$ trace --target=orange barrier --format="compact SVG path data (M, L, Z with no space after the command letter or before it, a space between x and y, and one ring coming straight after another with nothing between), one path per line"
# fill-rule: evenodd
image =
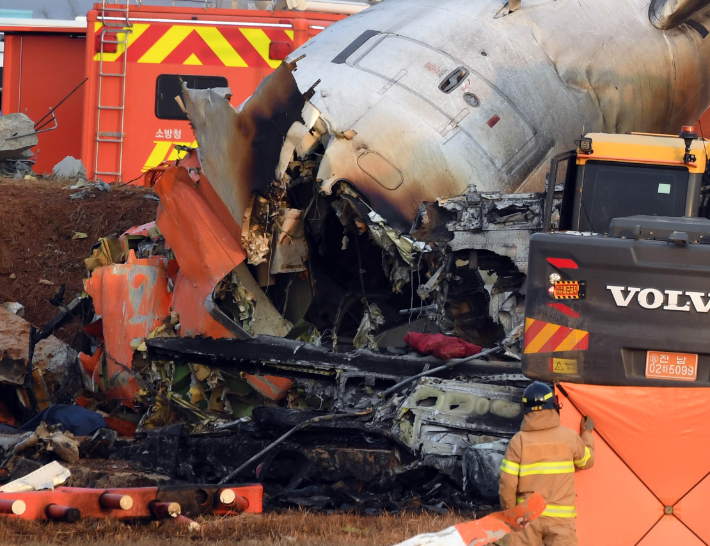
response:
M610 546L665 546L670 543L692 546L710 542L710 520L707 516L706 500L710 494L710 428L707 421L705 405L710 389L697 388L625 387L568 384L562 383L557 390L560 396L562 424L576 430L582 415L589 415L595 420L595 467L576 476L577 500L577 529L580 546L603 544Z
M0 514L32 520L53 520L73 522L83 517L130 519L155 519L174 518L180 515L193 517L209 513L222 515L238 513L262 513L263 487L259 484L239 486L225 486L203 485L110 489L99 489L60 487L52 491L40 491L0 493Z
M511 532L521 531L529 524L540 516L547 506L541 494L535 493L526 500L513 508L503 511L490 514L480 519L458 524L439 532L417 535L395 546L482 546L502 539Z

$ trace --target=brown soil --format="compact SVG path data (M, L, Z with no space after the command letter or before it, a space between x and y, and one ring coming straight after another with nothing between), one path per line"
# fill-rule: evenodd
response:
M74 524L61 524L0 518L0 544L29 546L63 544L82 545L87 544L108 545L127 544L139 546L190 545L197 543L226 545L263 546L391 546L421 533L439 531L467 520L453 513L444 516L432 514L404 514L373 517L345 514L327 515L313 514L303 511L291 511L278 514L250 514L221 518L197 519L202 528L199 532L192 532L171 522L136 524L127 524L112 520L84 521Z
M25 180L0 179L0 302L17 301L25 306L25 318L37 326L42 326L59 311L48 301L63 283L67 288L63 300L67 303L83 290L82 282L87 274L83 261L90 253L92 245L101 237L121 235L128 228L154 220L158 202L144 197L153 191L133 186L121 187L113 186L110 192L91 191L84 199L71 200L69 196L81 190L66 190L61 188L71 185L74 181L55 181L43 179ZM59 330L55 335L68 342L72 342L80 326L75 322ZM72 239L77 232L86 233L86 239ZM40 280L49 281L53 284L40 283Z

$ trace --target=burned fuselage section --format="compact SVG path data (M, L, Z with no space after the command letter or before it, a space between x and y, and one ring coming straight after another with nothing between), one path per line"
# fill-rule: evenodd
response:
M354 131L334 132L309 100L315 91L300 92L291 73L296 64L283 64L238 111L229 105L222 90L197 91L185 90L185 102L198 139L201 170L241 230L241 244L246 254L249 282L256 282L288 325L306 321L322 344L337 348L403 346L402 337L408 331L441 332L490 347L504 340L522 323L519 290L524 280L529 235L541 227L543 195L484 193L471 186L464 194L422 203L410 229L399 230L347 179L333 181L325 188L318 175L335 140L350 141L357 136ZM243 294L239 313L225 310L223 283L217 291L213 316L240 315L233 328L249 331L251 320Z

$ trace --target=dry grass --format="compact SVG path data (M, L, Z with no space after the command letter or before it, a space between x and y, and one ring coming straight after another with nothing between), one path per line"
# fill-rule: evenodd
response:
M390 546L420 533L438 531L462 521L456 514L441 515L433 514L405 514L376 516L364 516L345 514L326 515L309 513L305 511L288 511L280 514L246 515L223 518L206 518L198 520L202 527L200 532L191 532L173 522L125 523L114 520L85 520L75 524L62 524L6 519L0 519L0 545L44 546L49 545L79 545L83 544L153 546L205 543L218 545L273 546Z

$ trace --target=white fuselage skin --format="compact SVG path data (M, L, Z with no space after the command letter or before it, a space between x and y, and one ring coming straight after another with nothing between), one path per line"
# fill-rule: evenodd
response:
M302 93L321 79L311 100L331 132L355 131L354 139L332 138L317 175L326 191L336 180L348 180L390 224L407 231L422 201L462 194L469 184L481 191L512 193L542 191L550 157L574 147L574 140L588 132L668 132L676 135L682 125L694 122L710 103L710 41L686 25L670 31L659 31L648 22L648 0L523 0L521 9L509 14L503 0L385 0L380 4L332 25L293 53L289 60L305 55L293 74ZM459 84L447 94L439 88L448 75L463 68ZM710 29L704 15L693 18Z

